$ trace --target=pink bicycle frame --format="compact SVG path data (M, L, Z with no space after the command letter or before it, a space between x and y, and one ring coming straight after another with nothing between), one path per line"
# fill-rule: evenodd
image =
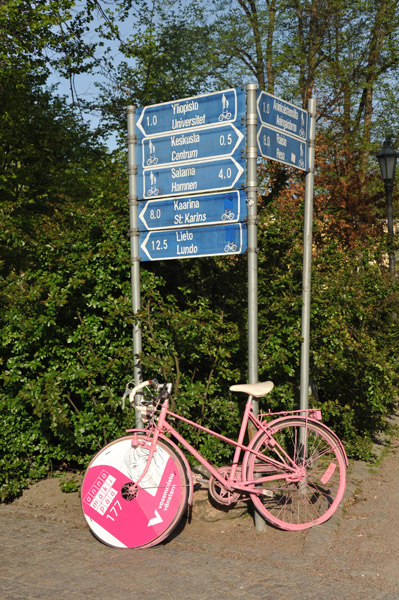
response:
M249 421L251 421L258 427L260 432L269 434L272 439L271 423L263 422L256 418L253 412L251 395L246 404L237 442L231 439L170 411L168 398L164 400L158 420L151 432L151 445L147 465L136 485L144 478L151 462L158 438L164 433L169 433L199 461L202 465L206 467L213 477L217 480L229 491L236 490L248 493L261 494L264 493L258 484L255 488L255 483L259 484L259 480L249 481L244 480L241 485L235 480L241 453L257 453L251 449L257 434L249 445L244 445L244 439ZM235 447L231 470L227 480L220 474L218 470L199 453L190 443L185 440L167 420L167 416L179 420L215 437L230 445ZM295 473L298 468L289 455L288 456L281 447L281 452L288 461L284 465L287 475ZM283 464L268 457L268 462L281 468ZM268 482L274 479L281 479L281 474L267 477ZM133 429L126 431L131 432L138 431ZM181 456L183 456L179 449L175 446ZM264 459L260 454L259 459ZM149 430L141 430L143 433ZM191 474L191 468L187 471Z

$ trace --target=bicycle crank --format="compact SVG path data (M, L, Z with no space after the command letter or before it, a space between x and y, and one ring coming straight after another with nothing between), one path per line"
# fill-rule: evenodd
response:
M238 492L227 490L212 474L209 481L209 492L212 498L218 503L226 505L230 505L235 503L239 501L242 495ZM223 477L226 481L230 475L231 467L222 467L218 469L218 473ZM237 467L236 478L237 482L241 480L241 468Z

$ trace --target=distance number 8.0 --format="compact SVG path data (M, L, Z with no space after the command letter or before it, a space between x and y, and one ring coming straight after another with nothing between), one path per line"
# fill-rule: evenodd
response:
M161 209L157 208L159 209L154 209L150 210L150 219L152 220L156 219L157 220L161 218Z

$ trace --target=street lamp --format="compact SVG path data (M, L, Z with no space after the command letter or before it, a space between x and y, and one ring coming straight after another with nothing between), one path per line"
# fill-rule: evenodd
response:
M383 179L386 193L387 210L388 232L389 254L389 269L392 275L395 275L395 253L393 245L394 236L393 223L392 197L394 180L395 176L396 164L399 155L392 146L391 136L388 135L385 140L382 147L376 156L380 167L382 179Z

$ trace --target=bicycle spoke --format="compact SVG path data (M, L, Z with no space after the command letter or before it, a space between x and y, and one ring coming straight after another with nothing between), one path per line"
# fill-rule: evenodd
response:
M345 486L345 459L341 450L323 426L299 417L283 420L274 424L271 430L272 438L266 433L260 436L254 447L254 454L249 458L247 478L260 488L258 493L253 493L252 498L258 510L271 522L281 528L295 530L303 529L326 520L333 514L342 498Z

